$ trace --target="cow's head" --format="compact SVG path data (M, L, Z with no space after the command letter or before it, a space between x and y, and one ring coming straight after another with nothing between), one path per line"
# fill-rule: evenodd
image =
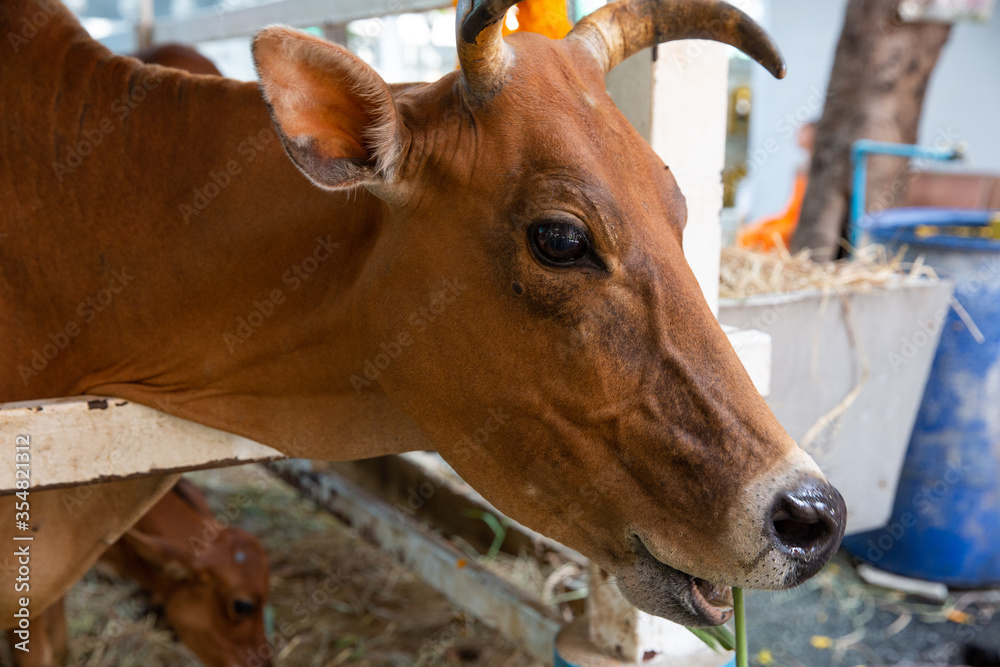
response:
M727 587L780 588L796 585L816 572L838 546L846 518L842 498L775 420L715 320L681 251L686 205L669 169L619 112L605 91L604 75L636 51L673 38L709 38L738 46L778 75L784 70L780 55L753 20L722 2L625 0L601 8L558 41L527 33L501 37L501 23L512 0L488 0L458 7L459 69L435 83L390 87L366 64L342 48L282 27L266 28L254 40L254 54L266 98L290 158L318 186L329 189L365 187L382 201L370 220L364 272L351 287L362 350L382 368L377 387L409 415L457 471L506 514L583 552L617 577L618 587L641 609L691 625L720 624L730 615Z
M132 529L122 538L144 561L158 572L161 585L156 592L163 605L164 614L181 642L209 667L232 667L240 665L270 666L270 651L265 631L264 610L269 594L269 567L264 549L254 536L236 527L220 527L214 539L198 541L198 548Z

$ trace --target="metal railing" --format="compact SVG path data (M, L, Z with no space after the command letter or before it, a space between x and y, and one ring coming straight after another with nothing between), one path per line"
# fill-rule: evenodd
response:
M265 26L278 23L298 27L317 26L325 24L345 24L352 21L413 12L419 12L452 7L450 0L366 0L362 3L355 0L280 0L249 6L229 6L225 1L211 8L201 9L179 17L158 17L142 29L148 31L150 43L180 42L196 43L247 36ZM103 38L104 43L125 43L134 38L133 34L118 32ZM137 23L135 30L141 28Z

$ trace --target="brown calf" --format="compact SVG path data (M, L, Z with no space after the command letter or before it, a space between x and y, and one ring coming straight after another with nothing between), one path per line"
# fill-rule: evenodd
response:
M182 478L136 525L102 555L99 564L108 567L121 577L133 579L152 596L153 602L162 606L167 620L179 639L209 667L261 666L270 664L263 614L268 598L268 567L265 552L255 537L237 527L223 527L216 521L200 489ZM62 598L33 620L30 652L14 651L15 635L8 631L15 667L55 667L63 664L66 654L66 626L63 601Z

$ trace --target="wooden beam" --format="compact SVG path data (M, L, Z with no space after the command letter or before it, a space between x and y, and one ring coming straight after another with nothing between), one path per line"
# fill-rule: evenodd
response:
M223 466L284 457L279 451L248 439L171 416L141 405L120 399L88 396L0 404L0 443L5 443L12 453L15 440L21 435L30 437L30 470L32 490L78 484L108 481L136 476ZM0 470L0 496L15 492L14 465L1 465Z

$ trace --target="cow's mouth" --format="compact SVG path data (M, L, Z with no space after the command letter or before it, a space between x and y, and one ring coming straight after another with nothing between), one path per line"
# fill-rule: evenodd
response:
M636 535L631 542L637 559L633 564L617 572L617 585L624 596L637 607L647 612L690 627L718 626L729 620L733 613L732 588L693 576L669 566L653 556L640 538Z
M703 579L692 577L691 596L694 604L713 625L718 625L724 623L732 616L734 604L732 586L718 585Z

